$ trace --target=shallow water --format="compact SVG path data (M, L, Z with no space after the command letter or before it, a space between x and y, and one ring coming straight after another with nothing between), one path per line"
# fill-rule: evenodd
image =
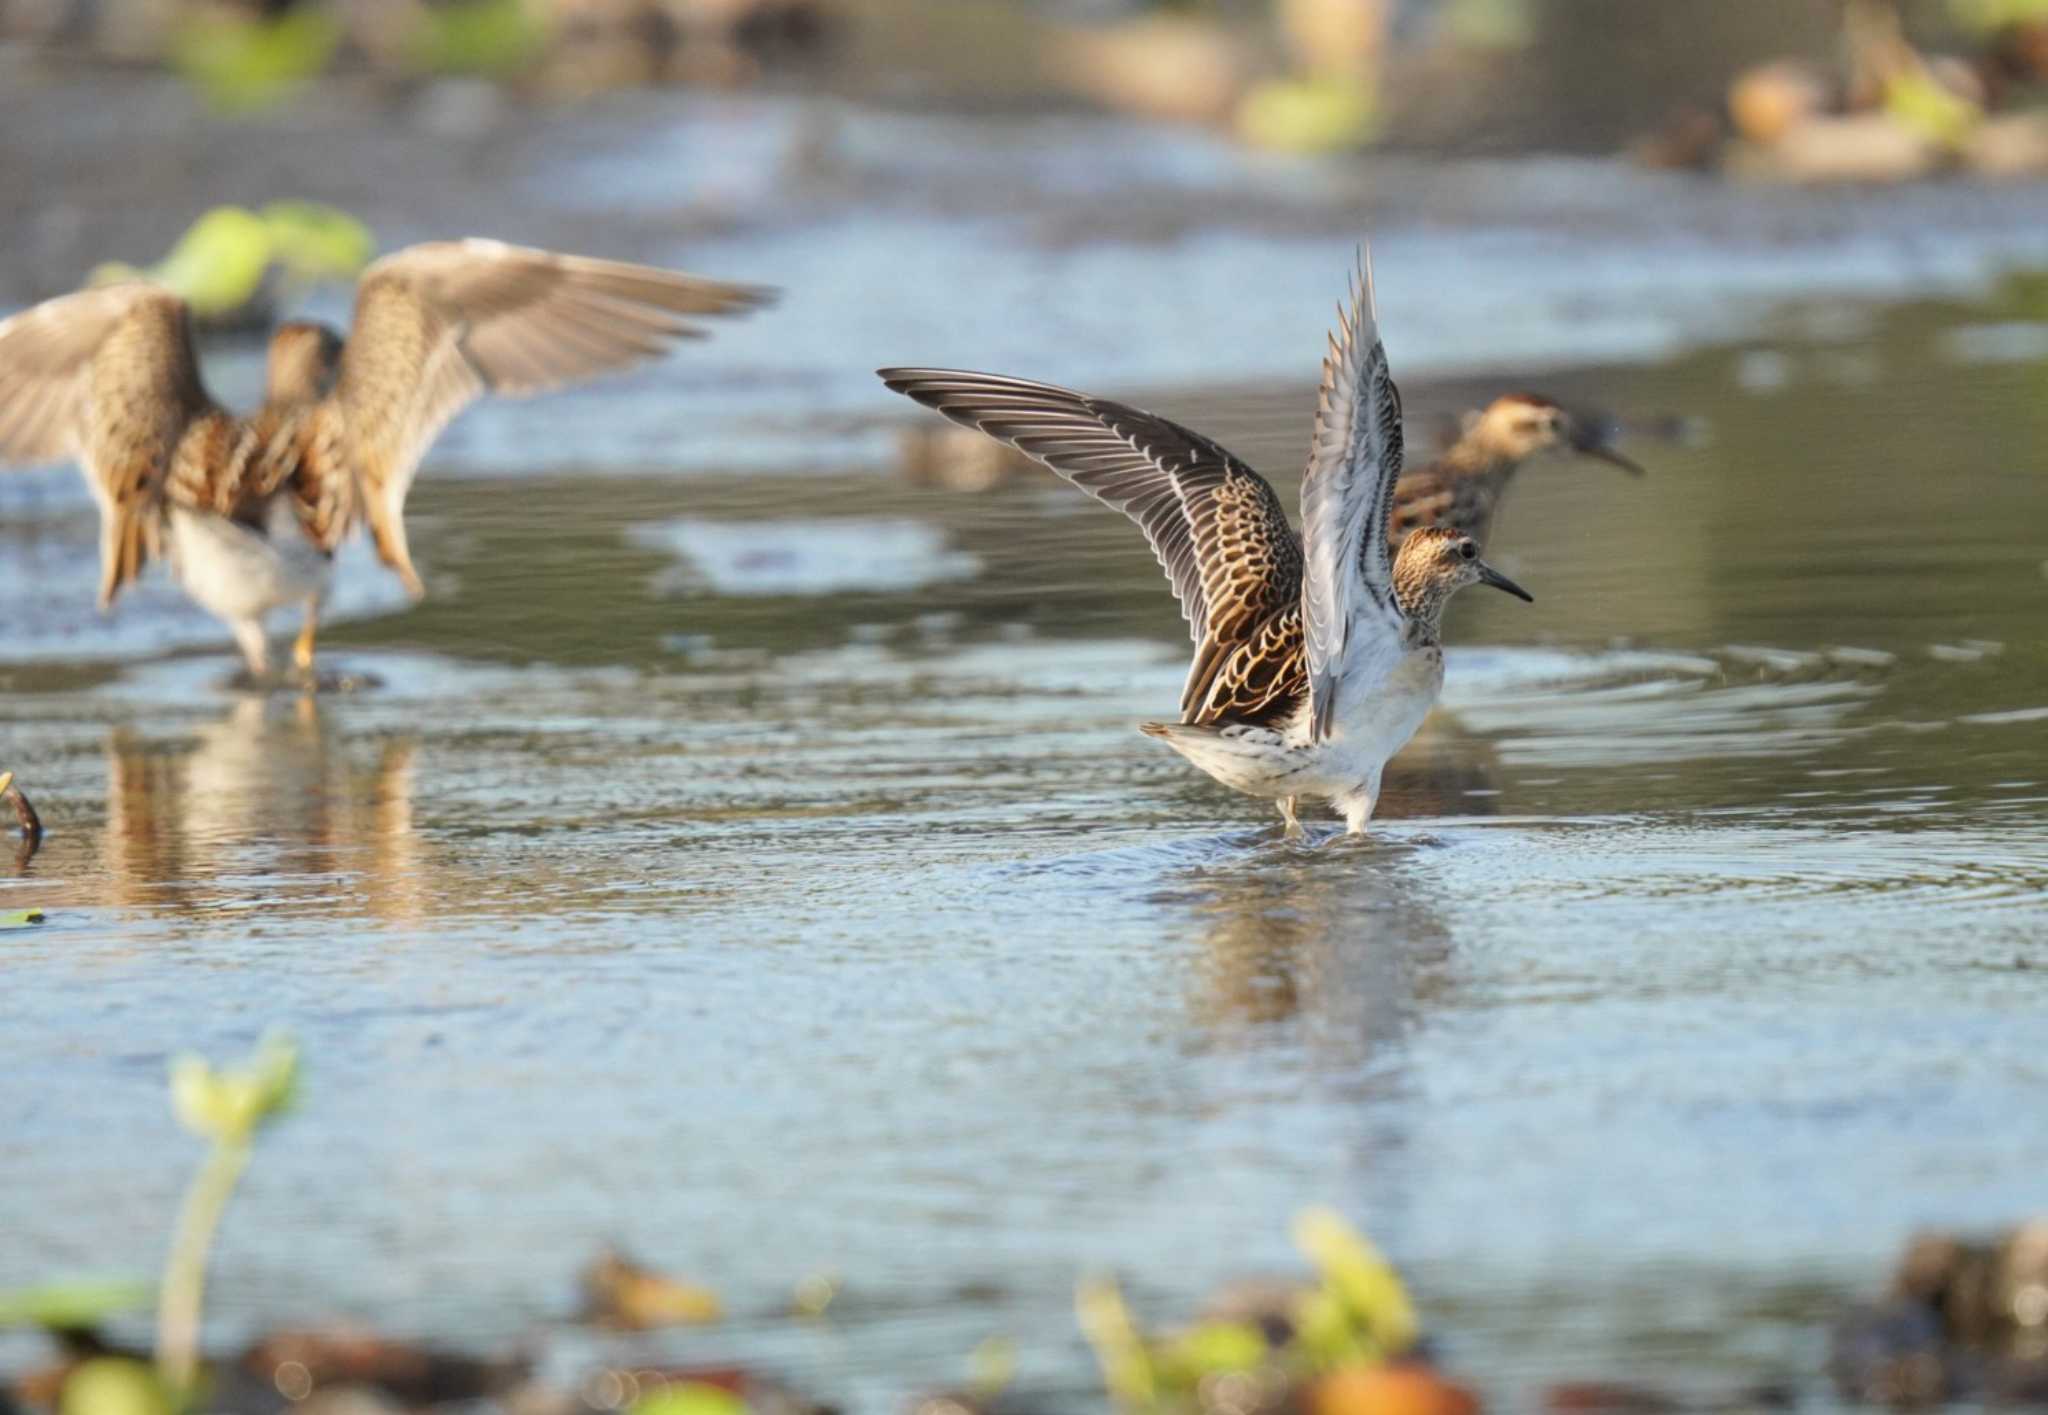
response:
M1287 1265L1286 1220L1308 1202L1338 1204L1401 1261L1457 1367L1513 1405L1550 1378L1635 1376L1698 1390L1775 1376L1815 1389L1821 1323L1844 1287L1869 1284L1912 1224L1997 1224L2040 1206L2048 917L2048 484L2038 472L2041 296L2024 281L1983 302L1782 315L1747 342L1651 366L1557 374L1544 388L1643 417L1683 410L1710 434L1695 446L1636 442L1647 479L1563 463L1526 472L1494 542L1535 606L1474 592L1455 607L1446 707L1395 767L1372 841L1281 843L1266 808L1216 789L1130 729L1174 702L1185 658L1170 600L1129 526L1041 479L978 496L911 487L870 469L788 477L531 477L422 482L414 538L434 596L404 614L360 564L329 653L384 685L318 700L235 696L219 652L130 663L84 634L90 527L62 502L0 535L39 597L7 626L5 751L53 829L40 855L0 880L0 909L41 906L50 922L0 942L0 1187L11 1197L0 1279L154 1263L189 1152L163 1104L164 1059L180 1047L232 1056L273 1022L294 1028L312 1061L303 1110L267 1142L227 1228L214 1289L219 1334L341 1310L405 1332L509 1344L569 1310L572 1271L606 1238L722 1289L740 1321L639 1349L754 1356L863 1411L959 1378L980 1338L1015 1336L1025 1385L1079 1404L1088 1381L1068 1306L1077 1274L1113 1266L1162 1318L1245 1270ZM1304 382L1155 399L1270 469L1296 465L1310 398ZM800 1277L845 1279L829 1326L778 1320ZM1422 425L1490 385L1415 384ZM162 594L167 643L219 637ZM557 1335L552 1357L569 1369L590 1347Z

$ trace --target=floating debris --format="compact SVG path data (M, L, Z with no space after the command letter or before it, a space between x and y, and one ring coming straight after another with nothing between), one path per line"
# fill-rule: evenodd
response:
M507 1393L527 1377L527 1364L517 1360L492 1361L443 1351L349 1327L320 1329L287 1329L269 1333L252 1344L238 1362L242 1372L296 1402L322 1389L371 1387L406 1407L472 1400Z
M724 1314L718 1296L708 1288L678 1280L637 1263L616 1249L606 1248L584 1270L581 1280L585 1299L584 1320L609 1327L634 1330L715 1322Z
M1895 1406L1967 1401L2006 1404L2048 1401L2048 1216L2025 1222L1988 1239L1967 1239L1943 1232L1925 1232L1910 1239L1893 1277L1890 1293L1881 1302L1853 1309L1835 1326L1827 1368L1838 1390L1848 1399Z

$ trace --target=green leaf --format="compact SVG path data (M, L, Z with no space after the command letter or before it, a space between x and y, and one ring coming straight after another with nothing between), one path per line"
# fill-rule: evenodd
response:
M81 1279L44 1284L36 1287L0 1292L0 1326L35 1326L58 1331L83 1330L95 1327L116 1314L150 1307L156 1298L151 1283L127 1279Z
M1380 113L1372 87L1353 78L1327 77L1307 79L1274 79L1257 85L1246 94L1236 115L1239 135L1253 144L1282 151L1320 153L1359 148L1373 139L1379 130Z
M59 1415L174 1415L174 1404L153 1368L144 1363L126 1357L99 1357L82 1363L67 1376L59 1400Z
M1076 1304L1078 1322L1095 1351L1111 1396L1120 1403L1133 1406L1151 1406L1157 1395L1158 1383L1152 1362L1116 1283L1105 1280L1089 1280L1077 1287Z
M722 1387L699 1381L672 1382L655 1393L638 1399L631 1408L630 1415L745 1415L747 1404L740 1396Z
M225 314L239 308L255 295L272 260L271 232L263 220L240 206L222 206L205 212L179 239L167 256L146 274L183 297L198 315L207 316Z
M1401 1355L1413 1346L1420 1330L1414 1308L1397 1273L1382 1255L1338 1214L1326 1208L1312 1208L1298 1216L1293 1227L1296 1244L1321 1272L1325 1290L1341 1303L1347 1315L1375 1349L1370 1354L1383 1358Z
M377 247L369 228L348 213L328 205L304 201L280 201L268 204L259 212L268 232L272 257L291 275L302 280L352 279L369 263Z
M1354 1327L1343 1301L1335 1294L1323 1287L1301 1295L1294 1307L1294 1346L1306 1356L1314 1369L1324 1370L1371 1357L1370 1345Z
M42 910L29 909L0 914L0 929L9 929L29 927L42 923L46 917Z
M1977 105L1946 88L1931 76L1923 73L1911 73L1894 78L1887 86L1884 99L1886 111L1901 123L1935 142L1950 146L1958 145L1982 118L1982 111Z
M169 1076L173 1111L188 1130L204 1138L227 1144L245 1143L259 1126L289 1107L295 1093L298 1066L296 1045L279 1032L266 1036L248 1065L218 1072L201 1057L186 1053L174 1059Z
M1209 1375L1257 1369L1270 1353L1262 1332L1246 1323L1218 1321L1203 1324L1178 1336L1158 1354L1157 1364L1170 1373L1170 1382L1175 1388L1193 1389Z

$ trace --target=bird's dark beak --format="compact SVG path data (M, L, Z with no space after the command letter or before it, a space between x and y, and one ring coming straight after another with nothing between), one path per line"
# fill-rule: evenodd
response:
M1594 445L1579 449L1583 455L1612 464L1637 477L1645 476L1645 470L1642 466L1613 448L1603 445Z
M1568 432L1568 439L1573 449L1581 455L1617 466L1637 477L1645 475L1645 469L1613 447L1612 442L1618 431L1613 421L1603 417L1575 418L1571 422Z
M1480 582L1508 593L1526 602L1534 603L1533 596L1513 581L1482 561L1477 564L1478 577Z

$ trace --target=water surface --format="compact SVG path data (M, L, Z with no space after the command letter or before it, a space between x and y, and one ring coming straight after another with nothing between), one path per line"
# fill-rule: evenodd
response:
M1534 607L1475 591L1455 607L1446 706L1394 768L1372 840L1281 842L1268 808L1220 790L1131 729L1175 702L1186 646L1157 570L1126 523L1043 478L977 496L909 486L875 464L878 445L819 422L808 474L600 475L564 456L548 473L421 482L414 542L434 595L404 613L371 568L354 565L330 653L384 685L320 700L234 695L218 633L164 594L140 615L198 651L155 658L90 626L90 521L62 497L0 531L0 553L33 598L5 627L4 750L53 828L40 855L0 877L0 908L43 907L50 923L0 942L0 1187L11 1197L0 1279L154 1263L190 1152L163 1103L163 1066L180 1047L232 1056L274 1022L296 1030L311 1061L303 1111L268 1140L226 1229L214 1292L218 1335L337 1311L454 1341L510 1345L568 1311L573 1270L608 1238L724 1291L738 1323L640 1349L755 1356L864 1411L960 1376L975 1341L1015 1336L1025 1384L1071 1406L1087 1388L1068 1304L1078 1274L1113 1266L1161 1318L1184 1314L1218 1279L1287 1263L1286 1220L1304 1203L1335 1203L1398 1257L1457 1367L1512 1404L1551 1378L1633 1375L1700 1390L1780 1375L1812 1388L1822 1321L1843 1288L1871 1283L1912 1224L1997 1224L2039 1207L2048 929L2048 484L2041 476L2041 295L2023 281L1978 302L1788 311L1731 345L1648 365L1555 373L1542 386L1640 417L1689 413L1705 440L1636 445L1647 479L1566 463L1531 469L1499 524L1497 562L1538 595ZM1294 379L1169 388L1153 400L1272 470L1290 504L1311 401L1307 366ZM781 1321L795 1282L824 1271L846 1282L829 1326ZM1498 385L1415 380L1418 431Z

